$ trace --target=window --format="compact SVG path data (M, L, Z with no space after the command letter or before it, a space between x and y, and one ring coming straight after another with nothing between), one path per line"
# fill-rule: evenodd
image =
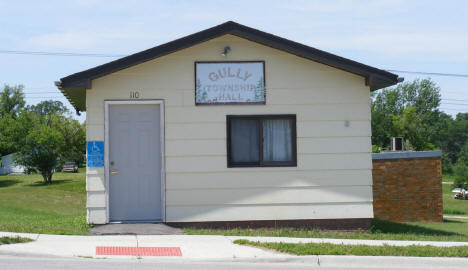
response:
M227 115L227 143L228 167L256 167L279 166L297 166L296 145L296 115L259 115L239 116Z

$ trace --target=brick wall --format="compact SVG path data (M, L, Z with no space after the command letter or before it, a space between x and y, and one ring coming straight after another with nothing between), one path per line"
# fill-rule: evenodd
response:
M404 155L386 155L387 153L373 155L373 199L374 217L380 219L401 222L419 221L440 222L443 220L442 211L441 161L440 156L437 156L438 151L431 152L408 152ZM435 153L432 157L430 154L420 155L416 154L410 155L412 153Z

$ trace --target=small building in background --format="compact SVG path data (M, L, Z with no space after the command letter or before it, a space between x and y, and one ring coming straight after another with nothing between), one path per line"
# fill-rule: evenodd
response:
M25 170L24 166L18 165L14 162L14 155L17 153L12 153L1 157L0 168L0 175L15 174L23 174Z

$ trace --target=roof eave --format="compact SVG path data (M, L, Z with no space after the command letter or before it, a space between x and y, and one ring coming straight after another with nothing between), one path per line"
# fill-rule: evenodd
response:
M230 34L267 46L277 49L348 72L364 77L367 86L369 86L371 91L394 85L399 82L398 76L392 73L379 69L348 59L320 50L277 36L252 28L230 21L225 23L155 47L110 62L93 68L64 77L60 81L60 88L62 92L77 91L82 91L86 89L90 89L92 80L126 68L190 47L223 35ZM77 110L84 111L83 106L75 106ZM73 100L67 96L67 99L74 104Z

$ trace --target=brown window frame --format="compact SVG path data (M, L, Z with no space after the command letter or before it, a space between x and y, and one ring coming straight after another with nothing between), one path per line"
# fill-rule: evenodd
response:
M226 115L227 139L227 168L246 167L297 167L297 142L296 119L296 114L271 114L267 115ZM271 120L274 119L285 119L292 120L292 135L291 133L292 141L292 154L293 160L289 161L265 162L263 159L263 120ZM231 119L236 119L255 120L259 121L259 150L259 162L233 162L231 158L231 146Z

